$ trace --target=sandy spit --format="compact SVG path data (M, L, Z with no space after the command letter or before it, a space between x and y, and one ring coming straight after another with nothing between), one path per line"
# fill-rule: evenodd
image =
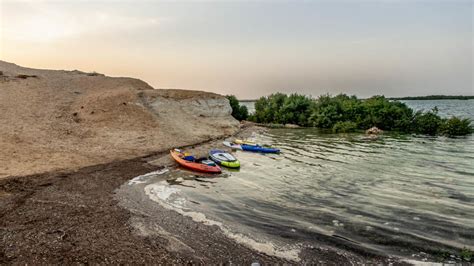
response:
M0 177L25 175L69 169L78 169L82 167L142 156L177 146L191 144L235 133L240 125L231 115L231 109L227 101L223 96L206 92L182 90L157 90L139 79L110 77L95 73L87 73L79 71L40 70L21 67L0 60Z

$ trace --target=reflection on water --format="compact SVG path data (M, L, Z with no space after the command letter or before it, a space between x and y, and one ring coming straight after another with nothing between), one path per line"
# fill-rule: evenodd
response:
M322 235L348 240L361 246L391 254L408 256L419 251L431 252L453 248L474 248L474 141L472 137L459 139L400 136L385 136L375 140L369 140L359 134L346 135L320 134L314 129L291 130L287 129L277 129L256 137L258 141L282 148L282 155L264 155L242 152L235 153L243 165L239 172L227 172L222 176L213 179L197 178L185 172L174 172L179 181L173 184L179 187L188 200L187 207L252 234L258 234L293 243L310 243Z
M281 245L310 245L322 242L343 241L363 248L405 257L427 253L435 254L443 250L451 251L463 248L474 249L474 137L450 138L386 134L376 139L370 139L362 134L323 134L314 129L274 129L256 137L257 142L274 145L282 150L281 155L264 155L237 151L236 155L242 164L240 171L227 171L216 177L201 177L182 170L169 172L168 185L179 189L180 196L185 197L184 208L203 213L209 218L223 223L233 230L255 238L270 240Z

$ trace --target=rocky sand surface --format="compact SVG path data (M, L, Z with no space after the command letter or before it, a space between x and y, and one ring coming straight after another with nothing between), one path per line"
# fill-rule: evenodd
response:
M47 173L13 178L0 179L0 264L8 264L43 263L47 264L92 263L134 264L139 263L155 264L216 263L232 262L246 264L256 261L269 263L284 262L280 259L261 254L230 240L217 230L188 220L174 212L155 209L157 215L164 218L153 220L153 227L137 227L137 224L150 222L151 215L144 213L132 212L120 206L117 199L116 190L135 176L158 170L156 166L148 162L155 157L143 157L86 167L75 171ZM187 235L187 240L179 240L181 236L177 232L193 231L192 235ZM190 241L199 245L200 249L190 248L182 241ZM159 153L154 156L163 156L167 153Z

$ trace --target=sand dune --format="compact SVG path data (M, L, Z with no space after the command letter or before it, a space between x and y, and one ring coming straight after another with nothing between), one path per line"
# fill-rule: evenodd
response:
M156 90L139 79L109 77L99 74L74 71L41 70L25 68L6 62L0 61L0 135L0 177L38 173L61 169L71 169L144 155L178 146L191 144L236 132L239 123L231 117L231 109L226 99L220 95L197 91L173 90Z

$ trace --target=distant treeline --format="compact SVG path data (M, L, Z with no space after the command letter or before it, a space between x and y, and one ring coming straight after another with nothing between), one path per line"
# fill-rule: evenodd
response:
M254 102L258 99L240 99L242 100L237 100L240 102Z
M461 119L456 117L442 118L437 114L437 108L426 112L420 111L416 112L400 101L387 99L383 96L374 96L370 98L361 100L354 96L340 94L335 96L323 95L315 99L304 95L294 94L287 95L282 93L276 93L269 96L259 98L255 103L255 112L249 116L246 111L235 101L233 96L229 96L233 110L233 116L240 120L248 120L259 123L274 124L294 124L306 127L315 127L325 129L330 129L334 132L349 132L367 129L374 126L384 130L430 135L438 135L455 136L472 134L474 130L469 119Z
M399 97L395 97L389 98L387 99L396 100L443 100L447 99L460 100L465 100L474 99L474 96L467 96L457 95L459 96L453 95L429 95L427 96L419 96Z
M240 105L239 100L233 95L227 95L226 97L229 101L230 105L232 109L232 116L236 119L240 121L248 119L249 114L248 111L247 107L243 105Z
M389 97L386 99L393 100L442 100L446 99L461 100L467 100L474 99L474 94L473 96L453 95L430 95L426 96L416 96L396 97ZM243 100L239 100L239 102L254 102L258 100L256 99L241 99Z

